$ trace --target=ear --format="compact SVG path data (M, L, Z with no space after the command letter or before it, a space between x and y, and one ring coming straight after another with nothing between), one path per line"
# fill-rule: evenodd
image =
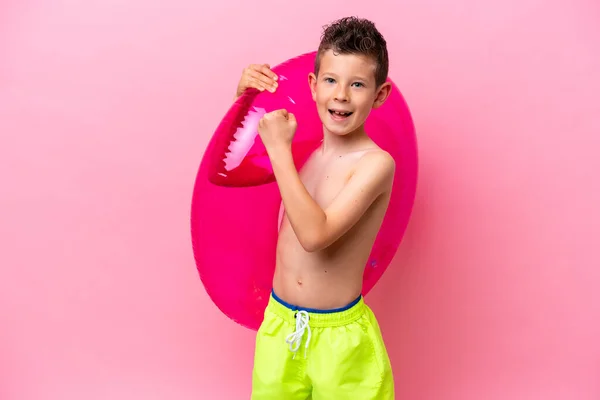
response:
M308 81L311 92L312 97L313 101L316 101L316 91L317 79L316 75L312 72L308 74Z
M383 105L391 93L392 86L390 82L388 81L387 81L381 85L377 90L377 92L375 100L372 108L376 109Z

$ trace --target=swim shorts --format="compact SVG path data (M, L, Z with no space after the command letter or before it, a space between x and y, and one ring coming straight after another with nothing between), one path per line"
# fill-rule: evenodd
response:
M283 301L273 291L266 308L263 321L257 333L254 366L252 376L252 400L296 399L329 400L394 400L394 383L390 362L376 318L361 296L345 307L331 310L319 310L296 307Z

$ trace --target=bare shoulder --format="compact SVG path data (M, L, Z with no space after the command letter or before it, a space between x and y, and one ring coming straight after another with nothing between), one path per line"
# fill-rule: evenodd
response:
M385 180L393 178L395 171L395 159L385 150L378 148L366 151L357 162L355 173L361 174L365 174Z
M379 148L373 148L365 151L357 161L353 169L349 183L361 191L365 196L376 196L390 191L392 187L395 173L395 160L389 153Z

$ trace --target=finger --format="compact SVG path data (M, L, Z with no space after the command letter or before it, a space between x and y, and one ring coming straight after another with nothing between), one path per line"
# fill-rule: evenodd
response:
M264 64L260 67L259 71L263 73L266 76L270 77L273 81L277 81L278 80L278 76L270 69L270 65L268 64Z
M269 115L271 117L275 118L284 117L285 119L285 115L283 111L284 110L278 109L266 114Z
M244 68L244 69L242 73L243 78L248 82L250 77L258 78L261 74L262 76L262 65L256 64L251 64Z
M263 90L262 86L259 81L252 77L253 69L253 65L250 65L243 69L242 76L240 81L239 86L244 91L249 88L253 88Z
M253 71L266 76L273 80L274 81L278 80L278 76L271 69L269 64L265 63L263 64L250 64L247 68L248 72Z
M265 63L261 64L253 63L248 66L249 69L253 70L258 71L264 67L269 65Z
M268 85L265 85L258 77L250 76L246 78L246 85L247 87L251 87L259 90L262 91L266 90L268 87Z
M253 70L250 70L247 75L245 80L248 87L252 87L262 91L267 90L272 92L276 89L277 83L272 80L261 73Z
M260 84L263 88L268 90L273 91L275 90L277 86L277 82L276 82L269 76L259 71L252 71L251 73L251 77Z
M268 88L270 86L266 84L260 79L260 75L258 75L255 71L249 70L249 71L245 77L244 81L244 86L248 88L254 88L262 91Z
M278 85L277 84L278 76L270 69L270 65L265 63L266 64L251 64L248 68L247 74L254 77L258 79L265 84L266 84L266 88L272 87L274 91Z

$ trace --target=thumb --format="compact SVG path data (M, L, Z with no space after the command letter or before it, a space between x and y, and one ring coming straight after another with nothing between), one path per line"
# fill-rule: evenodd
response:
M297 121L295 115L292 113L288 113L288 121L289 121L295 125L297 125Z

